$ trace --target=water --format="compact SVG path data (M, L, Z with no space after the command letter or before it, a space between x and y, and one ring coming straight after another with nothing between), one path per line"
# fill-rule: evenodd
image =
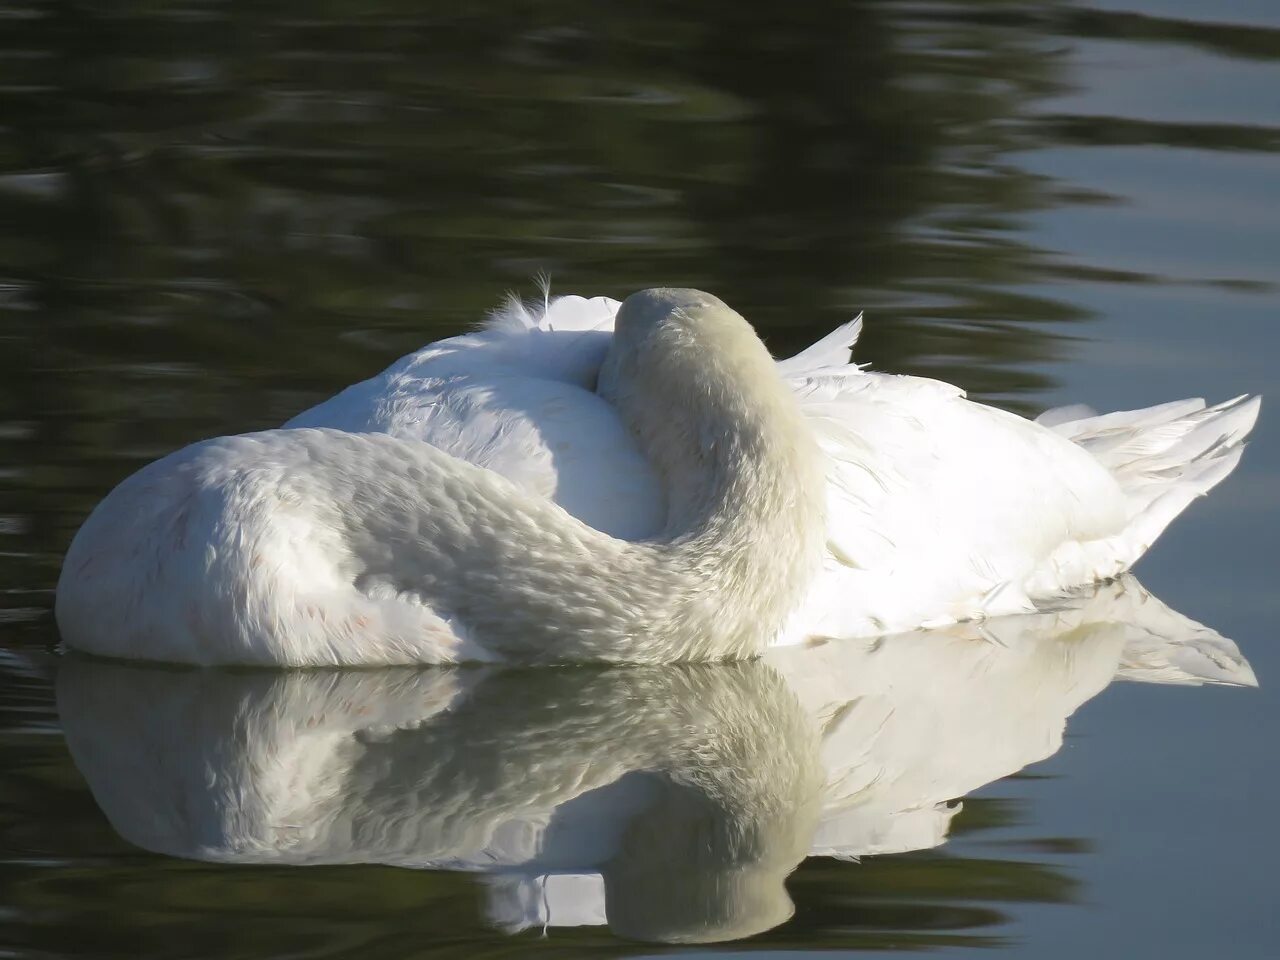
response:
M418 344L461 328L542 269L560 290L613 294L656 283L705 285L748 313L781 353L864 308L869 322L859 354L882 368L942 377L1023 412L1074 400L1105 408L1276 390L1280 179L1280 22L1268 3L1132 2L1087 5L822 3L756 12L736 4L472 5L463 14L424 14L413 5L267 3L236 13L219 4L33 4L5 8L0 41L0 575L0 852L0 947L17 956L646 955L659 950L590 924L536 929L541 920L590 919L600 883L585 871L553 890L391 865L225 863L225 836L255 838L252 805L219 806L200 778L258 787L229 746L287 744L329 694L314 679L232 674L213 680L60 658L49 609L61 554L82 517L113 484L151 458L197 438L273 425ZM1037 680L930 693L919 676L945 675L947 637L887 654L843 649L844 667L776 664L654 678L570 671L523 681L442 675L469 708L412 736L375 722L325 769L348 771L324 820L300 767L283 791L302 825L331 823L370 859L410 865L431 860L421 815L453 797L461 829L490 810L503 783L537 784L547 770L512 746L553 704L574 704L580 727L545 731L564 770L626 773L619 788L558 814L561 867L599 861L588 840L637 831L629 901L653 909L621 932L649 940L664 920L660 897L722 908L723 934L743 919L704 890L721 888L661 845L698 844L756 816L748 917L768 922L790 865L824 838L803 763L841 763L963 807L927 805L951 830L943 847L845 860L810 856L785 880L794 918L709 954L938 948L953 956L1008 945L1029 956L1130 955L1272 957L1280 948L1273 870L1280 848L1269 810L1278 784L1268 740L1280 717L1273 624L1280 436L1266 410L1240 470L1174 525L1138 569L1147 590L1236 641L1261 689L1150 685L1129 665L1102 617L1071 662L1022 663ZM866 705L917 693L899 720L825 749L804 738L814 675L847 679ZM471 796L420 780L446 748L492 786ZM234 831L162 837L165 815L233 810ZM356 674L368 710L395 711L394 685L421 712L429 693ZM884 791L862 807L864 851L902 811ZM648 774L653 757L710 779L682 793ZM724 752L699 760L671 729L683 718ZM789 769L794 775L729 790L733 769ZM800 738L794 749L736 733L764 723ZM536 802L514 790L502 810L527 830ZM1054 726L1071 713L1064 747L1019 775L1014 770L1054 749ZM671 708L627 719L627 696ZM643 732L650 754L614 755ZM517 913L536 928L504 933ZM311 859L338 859L333 838Z

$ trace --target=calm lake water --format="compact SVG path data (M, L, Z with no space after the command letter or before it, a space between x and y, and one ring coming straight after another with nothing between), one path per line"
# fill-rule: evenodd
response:
M1280 422L1267 407L1240 470L1174 524L1138 570L1144 589L1205 629L1178 620L1132 582L1055 617L873 645L840 644L734 667L662 671L204 673L99 663L60 654L50 608L61 555L88 510L141 464L198 438L270 427L420 344L461 330L540 271L562 292L617 295L655 284L708 287L742 310L781 354L865 309L860 357L883 369L942 377L1022 413L1076 400L1106 410L1181 398L1280 393L1280 8L1267 0L1110 0L1094 3L472 3L438 15L408 3L32 3L0 9L0 953L18 957L638 956L684 949L719 956L934 949L936 955L1263 957L1280 956L1280 832L1275 825L1280 525ZM1260 688L1151 681L1250 679ZM671 947L664 942L747 936L730 944ZM1202 646L1163 642L1165 628Z

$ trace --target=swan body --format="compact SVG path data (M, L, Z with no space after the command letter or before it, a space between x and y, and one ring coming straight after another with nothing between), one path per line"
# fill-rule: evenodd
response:
M825 526L825 475L822 455L763 345L742 316L700 291L657 289L636 294L623 305L598 377L599 386L667 487L665 524L657 537L639 542L611 537L492 471L422 441L328 429L288 429L200 442L148 466L118 486L89 517L70 547L58 589L57 617L69 645L102 654L199 663L352 664L505 660L527 662L621 661L638 663L745 658L764 651L818 569Z
M863 323L859 317L775 368L791 389L827 461L827 525L822 570L777 639L784 644L818 636L868 636L1035 610L1036 602L1128 571L1176 514L1232 471L1258 414L1260 399L1241 397L1213 407L1194 399L1099 416L1080 406L1052 409L1033 421L969 400L961 389L935 380L871 372L849 362ZM566 296L532 307L513 299L480 331L432 344L289 421L288 427L325 426L424 441L504 475L523 489L552 500L590 525L622 538L641 539L659 533L666 513L665 488L614 411L592 388L613 334L618 301Z
M139 471L100 504L72 543L58 588L58 621L68 644L99 653L203 663L359 664L472 660L653 662L741 657L815 636L874 635L1034 610L1036 602L1127 571L1176 514L1232 471L1259 410L1256 397L1208 407L1198 399L1098 417L1079 407L1050 411L1035 422L967 400L962 390L935 380L873 373L848 363L860 318L789 359L772 363L745 322L713 297L693 291L649 291L619 302L566 296L532 309L513 300L480 331L430 345L295 418L278 431L197 444Z
M132 843L160 854L222 863L292 865L367 863L484 873L491 919L502 927L595 922L644 940L729 939L773 926L792 912L782 882L803 856L857 857L927 848L944 843L961 796L1059 750L1067 717L1113 680L1252 685L1254 675L1234 643L1174 612L1127 576L1046 611L893 636L880 643L854 639L773 649L753 663L653 669L508 671L501 667L461 670L257 671L181 670L67 657L56 678L59 716L73 758L113 827Z

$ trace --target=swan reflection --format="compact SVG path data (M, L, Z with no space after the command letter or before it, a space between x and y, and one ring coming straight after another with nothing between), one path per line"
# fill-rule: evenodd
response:
M218 862L294 864L367 863L486 872L490 918L510 930L553 924L606 923L622 937L672 942L726 940L781 924L793 911L783 881L806 855L853 857L933 847L945 839L958 797L1058 750L1066 718L1115 678L1154 682L1254 684L1253 673L1232 642L1175 613L1127 578L1045 612L887 638L776 649L758 662L684 667L540 670L412 669L281 673L170 669L67 658L58 678L59 711L75 761L114 828L133 844L162 854Z

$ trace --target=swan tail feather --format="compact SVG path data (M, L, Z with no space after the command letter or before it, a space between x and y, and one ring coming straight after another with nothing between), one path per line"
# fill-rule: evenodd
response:
M1173 519L1195 499L1203 495L1228 476L1240 460L1246 438L1256 422L1260 408L1261 398L1244 395L1210 407L1201 399L1182 400L1136 411L1122 411L1099 416L1063 417L1066 408L1045 413L1038 421L1075 442L1093 455L1117 480L1128 502L1128 524L1115 545L1126 568L1138 559Z

